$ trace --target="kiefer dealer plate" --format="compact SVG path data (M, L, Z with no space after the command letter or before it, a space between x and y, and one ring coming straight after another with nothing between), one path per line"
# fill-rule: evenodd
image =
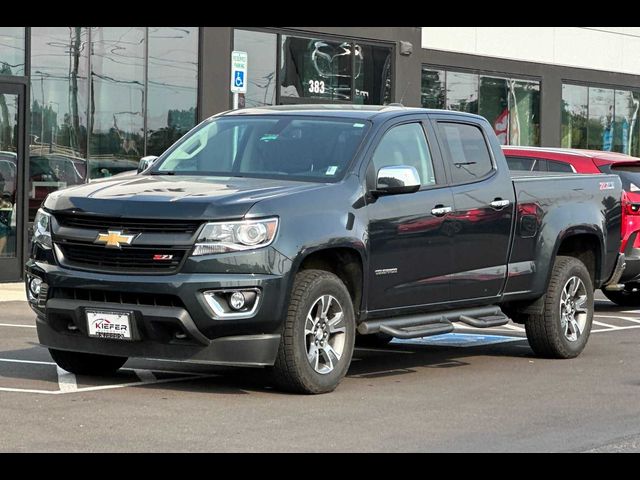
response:
M131 329L131 312L120 312L91 310L86 310L88 326L88 332L89 336L107 339L124 340L132 340Z

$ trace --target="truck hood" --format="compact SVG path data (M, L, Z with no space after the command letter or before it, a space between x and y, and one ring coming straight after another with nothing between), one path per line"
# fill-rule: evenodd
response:
M50 194L44 203L45 208L54 211L71 211L117 217L148 218L175 218L212 220L226 218L239 218L245 215L254 204L262 200L327 187L327 184L294 181L235 177L165 176L138 175L133 178L118 178L102 180L65 189Z

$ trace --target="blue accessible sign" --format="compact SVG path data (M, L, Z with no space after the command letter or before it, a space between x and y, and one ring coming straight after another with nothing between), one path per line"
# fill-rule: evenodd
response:
M247 64L248 56L246 52L238 51L233 51L231 59L231 83L230 85L232 93L246 93L247 89Z

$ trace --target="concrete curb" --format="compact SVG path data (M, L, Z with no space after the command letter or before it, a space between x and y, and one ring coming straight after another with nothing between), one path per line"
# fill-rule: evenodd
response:
M20 282L21 283L0 283L0 302L13 301L27 301L24 284Z

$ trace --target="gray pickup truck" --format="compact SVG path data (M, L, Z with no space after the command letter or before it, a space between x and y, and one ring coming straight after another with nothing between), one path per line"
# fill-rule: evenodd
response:
M380 344L394 338L423 337L451 332L456 321L475 327L494 327L512 320L524 324L531 347L538 356L574 358L585 348L591 330L594 289L617 281L625 262L620 247L621 183L616 175L528 175L512 178L491 126L479 116L443 111L399 107L315 106L255 108L223 113L203 121L155 161L145 165L138 174L76 186L50 194L36 217L31 255L26 267L26 290L36 316L39 339L60 367L75 373L106 374L119 369L129 357L189 360L214 364L268 367L279 387L294 392L321 393L333 390L347 372L356 342Z

